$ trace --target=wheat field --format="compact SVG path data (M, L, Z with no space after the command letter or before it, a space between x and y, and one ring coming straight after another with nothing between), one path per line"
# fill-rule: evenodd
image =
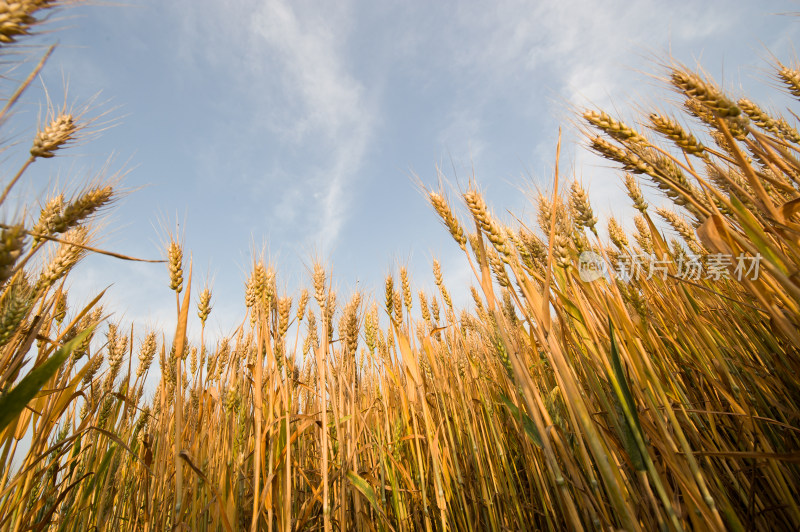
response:
M631 224L610 217L604 232L581 184L556 171L550 190L535 201L536 217L507 226L492 213L475 181L457 196L436 188L425 193L474 274L472 306L456 309L437 260L431 264L436 292L416 291L406 268L386 277L384 293L337 294L326 264L315 263L304 290L290 294L279 291L279 275L264 257L254 258L244 293L240 327L228 338L206 343L205 322L214 310L212 289L197 282L178 238L166 245L164 278L176 299L177 330L123 331L99 293L87 306L74 307L66 288L70 272L85 254L106 252L95 246L100 216L118 197L116 180L87 184L77 194L53 194L0 227L0 529L9 531L316 530L799 530L800 526L800 142L795 113L771 114L746 98L727 95L708 76L671 61L660 74L679 102L629 125L600 110L584 109L579 115L588 148L615 164L637 214ZM43 165L83 137L90 123L84 110L53 107L38 128L22 167L4 172L1 205L31 165ZM0 55L13 62L13 52L57 1L0 2ZM0 125L46 64L51 48L19 83L4 78ZM800 69L775 60L769 82L800 100ZM672 207L650 208L641 187L655 189ZM190 322L202 329L199 343L186 337ZM144 385L152 373L158 386Z

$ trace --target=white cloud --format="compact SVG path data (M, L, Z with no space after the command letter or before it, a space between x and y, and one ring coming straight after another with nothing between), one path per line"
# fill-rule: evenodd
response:
M374 126L374 109L361 82L351 72L346 49L353 24L353 15L347 2L327 5L272 0L265 2L247 2L233 6L203 2L182 5L182 10L192 13L184 18L181 55L197 65L210 64L217 68L233 68L235 90L252 110L252 123L235 125L244 142L268 142L299 153L304 158L290 168L285 160L265 161L270 185L281 188L281 198L273 200L279 212L293 215L300 209L315 218L309 238L327 250L335 244L348 211L348 194L343 193L353 182L362 163ZM264 193L264 179L251 185ZM276 183L275 179L289 175L290 183ZM241 134L247 128L249 136Z
M606 99L608 94L618 94L636 74L627 68L637 55L660 58L668 52L671 42L684 43L701 41L732 26L740 15L737 9L730 8L667 6L657 2L590 2L583 0L568 0L559 2L540 2L535 5L522 1L505 1L488 8L484 6L463 7L456 12L457 29L448 39L459 68L479 68L477 74L488 88L501 90L505 80L513 76L536 73L535 84L558 90L566 85L567 93L563 95L567 101Z
M251 20L250 31L269 47L269 52L277 58L281 66L280 76L286 92L297 97L306 112L293 128L293 133L300 139L308 133L320 132L330 137L340 134L343 128L351 125L355 115L360 114L363 88L346 71L342 49L346 38L346 22L340 12L326 13L332 20L322 16L313 9L303 10L280 1L272 1L264 4Z
M300 109L297 122L288 131L298 143L321 142L325 155L313 178L314 185L323 189L319 232L315 238L326 252L335 244L347 211L347 194L342 192L351 184L361 164L369 139L372 126L372 114L367 105L363 85L348 72L345 51L348 29L348 12L339 4L334 12L320 12L319 6L301 8L278 1L265 3L253 20L252 29L278 58L284 93L297 98Z
M668 61L671 52L691 66L708 49L717 48L741 30L741 20L747 16L744 7L715 2L703 6L662 4L654 1L635 3L614 1L597 3L580 0L568 0L560 2L541 2L507 1L491 5L462 4L452 15L453 21L443 38L456 76L468 76L470 98L454 97L449 123L440 134L440 140L463 143L483 137L490 144L496 137L488 128L486 117L497 98L506 98L515 102L518 112L536 116L542 106L542 94L550 96L549 117L539 123L559 123L565 126L563 149L575 141L584 143L569 124L577 123L575 111L585 107L600 107L632 123L634 101L647 108L659 83L646 73L660 73L658 64ZM603 221L610 213L624 220L632 217L629 202L614 165L597 157L581 146L568 158L569 149L562 150L562 177L572 178L572 167L589 189L598 215ZM552 167L556 147L547 131L540 130L538 137L548 139L532 150L538 166ZM544 176L545 185L551 182L552 173ZM523 87L531 87L526 95Z

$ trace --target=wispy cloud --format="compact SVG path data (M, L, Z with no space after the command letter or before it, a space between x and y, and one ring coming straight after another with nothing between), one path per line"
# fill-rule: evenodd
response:
M527 1L502 1L490 9L477 5L464 5L455 13L458 29L450 38L456 61L463 67L479 67L483 72L495 76L481 79L484 84L496 88L510 77L530 72L548 73L550 77L539 77L536 84L556 86L584 70L594 73L601 71L609 72L603 81L614 81L612 74L622 68L636 55L660 54L667 51L672 41L693 44L734 25L740 14L737 9L720 10L710 6L674 6L666 13L656 2L648 1L632 4L628 2L588 2L584 0L568 0L560 2L541 2L532 7ZM464 34L471 35L469 40L462 39ZM576 88L583 84L570 84Z
M581 0L532 3L512 0L499 2L490 6L464 2L445 15L450 19L440 35L429 37L428 48L436 40L449 60L446 74L456 80L456 92L450 100L449 121L442 129L438 141L447 144L456 143L459 150L472 141L489 153L499 147L498 142L506 132L497 129L509 126L491 116L503 108L503 100L513 102L512 123L520 116L536 120L529 129L534 153L534 168L552 167L555 144L553 139L557 126L565 125L564 146L568 147L582 140L571 125L576 122L575 109L595 106L630 117L633 101L648 101L658 83L639 71L658 72L657 62L667 60L671 52L689 63L703 55L705 49L741 30L744 8L715 2L704 5L675 5L666 10L656 1L633 3L615 1L598 3ZM590 189L598 213L602 215L614 208L620 216L620 205L627 206L628 202L610 163L594 156L585 149L562 152L562 170L573 168Z
M369 138L372 122L371 113L366 104L363 85L348 71L345 50L350 25L347 9L338 3L334 12L316 5L303 6L274 0L264 4L252 21L252 31L258 35L279 60L283 91L297 107L297 121L288 130L297 143L319 142L324 155L320 165L312 177L315 187L322 189L320 226L318 236L325 251L334 245L339 234L347 208L347 195L342 192L354 179L361 164Z
M269 181L271 192L279 191L278 199L271 194L270 203L286 219L294 219L301 208L308 224L305 238L327 249L335 245L348 211L348 195L342 193L357 177L373 130L375 107L371 105L364 86L352 72L347 47L354 23L352 10L346 2L327 5L272 0L267 2L247 2L231 7L206 2L184 5L185 9L204 16L188 17L183 29L182 57L200 66L204 63L230 69L231 62L237 90L252 110L249 142L263 142L270 145L278 156L265 164L267 176L250 178L253 188L263 188L265 179ZM197 44L204 51L202 58L197 58ZM217 36L212 42L208 37L209 33Z

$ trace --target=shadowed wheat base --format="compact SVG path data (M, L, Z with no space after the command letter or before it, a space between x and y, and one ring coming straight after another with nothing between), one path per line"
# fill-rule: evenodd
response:
M643 117L640 132L600 111L584 112L590 148L620 165L637 215L632 236L613 217L609 221L610 244L598 237L597 219L579 183L562 194L557 172L553 196L538 198L538 220L511 227L494 218L474 185L462 195L468 216L461 222L442 191L431 191L428 198L475 272L472 310L454 309L438 263L432 264L437 293L414 292L407 270L389 277L379 303L366 294L338 295L321 264L315 264L308 288L293 296L277 292L276 271L257 258L246 284L243 322L233 335L212 346L188 343L184 332L197 315L202 331L212 310L212 290L205 286L193 307L191 271L184 271L182 245L171 239L167 251L169 286L175 292L179 325L174 340L161 341L161 331L125 331L107 318L97 299L83 308L71 308L63 285L69 271L90 248L94 215L117 196L113 186L103 184L42 200L39 217L21 216L0 228L0 530L544 530L797 530L800 526L800 290L799 149L794 120L767 113L748 99L732 100L706 78L674 64L665 79L685 101L685 108ZM86 120L55 108L40 126L25 164L8 182L1 203L29 165L51 157L79 137ZM582 281L577 257L592 250L613 268L646 253L667 263L664 275ZM676 267L691 256L707 268L721 255L761 257L758 278L685 279ZM50 2L0 3L0 44L25 36ZM656 186L675 206L650 210L640 189L639 178ZM800 98L800 71L777 63L776 77L791 94ZM155 360L161 370L155 395L145 392L145 381ZM2 119L44 63L44 59L13 92Z

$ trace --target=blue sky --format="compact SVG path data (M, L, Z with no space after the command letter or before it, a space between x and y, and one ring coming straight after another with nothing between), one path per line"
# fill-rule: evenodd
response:
M558 127L563 127L562 171L579 176L590 191L596 211L623 216L629 212L620 182L605 162L587 154L576 131L576 110L588 105L627 117L673 98L656 78L669 54L689 66L698 63L736 96L746 94L766 107L784 109L793 103L776 92L769 68L770 52L785 62L793 62L799 19L777 13L800 11L797 2L561 1L479 3L467 2L315 2L174 0L132 2L126 5L91 5L63 11L40 41L61 43L42 78L53 100L63 101L64 78L69 84L68 102L85 102L100 90L98 112L107 111L115 126L51 161L38 161L18 194L41 195L61 183L78 183L112 155L111 170L128 170L122 185L130 191L109 216L100 247L144 258L161 258L167 229L179 228L195 266L195 294L206 277L213 279L214 309L208 324L213 332L228 332L243 318L243 288L253 253L263 250L278 270L279 288L293 289L306 281L314 255L325 260L342 295L356 288L380 293L385 274L406 263L417 286L432 287L431 259L440 258L450 288L466 303L470 274L458 250L415 184L436 185L438 166L447 178L453 200L473 174L500 219L511 220L508 210L528 220L535 215L528 192L551 182ZM164 265L137 264L90 256L72 279L73 295L81 300L112 283L105 304L119 318L168 330L174 325L174 300ZM11 140L27 145L44 94L39 84L18 109ZM6 175L16 159L6 153Z

